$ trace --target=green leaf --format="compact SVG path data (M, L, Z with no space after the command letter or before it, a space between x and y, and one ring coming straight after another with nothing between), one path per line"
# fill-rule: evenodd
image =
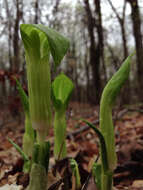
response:
M106 104L111 105L111 107L114 103L116 98L119 93L121 88L124 84L127 79L128 79L130 70L131 59L134 54L134 53L127 57L127 58L124 62L119 69L112 77L108 82L106 85L102 94L101 100L101 104L106 98Z
M42 58L46 53L46 56L48 52L48 55L50 50L55 63L55 66L58 66L65 55L69 47L69 40L54 30L46 26L38 24L22 24L20 27L22 39L24 43L25 49L32 51L33 47L36 52L41 52L40 53ZM43 44L39 46L39 40L37 37L36 31L39 34L40 38L40 44ZM34 53L34 50L33 53L37 57L39 53L37 54ZM49 45L49 51L46 50ZM41 54L44 52L44 55ZM34 33L33 31L34 29ZM46 45L46 49L45 47ZM40 50L39 48L40 46Z
M109 167L112 171L115 169L117 161L117 158L115 150L115 143L114 130L112 118L112 107L118 94L119 94L121 88L124 84L125 82L128 78L130 70L130 65L133 54L131 54L124 62L121 66L120 68L113 76L109 81L105 87L102 94L100 106L100 128L105 140L107 151Z
M76 182L76 189L80 189L81 185L80 173L79 172L78 165L76 161L76 159L75 161L72 157L70 160L70 164L72 171L72 175L75 176Z
M101 164L95 162L93 165L92 170L92 174L94 178L96 184L99 190L101 190L101 180L102 172L102 168Z
M56 109L57 107L57 109L64 106L66 108L70 98L71 94L73 90L74 86L72 82L66 75L62 74L58 75L60 76L57 76L52 84L52 91L53 103Z
M97 128L92 124L89 122L85 120L81 120L83 121L91 128L94 130L98 137L100 142L100 148L102 160L102 166L105 173L109 170L108 162L107 155L107 150L104 137L98 128Z
M65 55L66 54L70 44L69 45L69 40L54 30L47 27L43 25L37 24L39 25L33 25L37 28L41 30L39 31L43 31L46 35L49 43L50 49L52 55L56 66L58 66Z
M22 149L9 138L8 139L8 140L15 148L21 155L26 163L26 161L29 161L29 159L26 154L22 151Z
M68 105L69 99L70 99L73 88L74 87L72 82L66 75L62 74L58 75L52 84L52 96L53 104L55 108L54 127L55 142L54 145L54 153L55 159L62 159L67 156L65 155L67 154L65 136L66 138L66 119L65 115L66 113L66 109Z

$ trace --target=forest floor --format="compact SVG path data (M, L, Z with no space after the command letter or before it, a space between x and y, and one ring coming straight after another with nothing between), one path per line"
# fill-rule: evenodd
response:
M118 164L116 169L114 173L114 184L117 189L128 190L143 190L143 105L135 105L117 109L115 110L113 116L115 129L116 143L116 148L118 159ZM76 159L80 166L82 184L86 182L91 170L91 166L93 162L98 156L99 152L98 145L98 140L93 130L88 128L80 119L82 118L86 119L91 122L96 124L98 127L99 121L99 108L86 104L80 104L76 102L72 102L69 107L67 115L68 120L67 129L67 140L68 157L72 157ZM9 137L16 143L20 146L22 146L22 139L24 131L24 119L19 119L20 115L12 117L7 109L0 110L0 190L11 189L7 187L13 186L15 190L25 189L28 183L29 177L22 172L23 161L20 155L10 143L7 139ZM51 128L50 135L48 138L53 148L54 139L53 135L53 131ZM91 182L93 180L89 180L87 184L87 190L91 190L96 189ZM54 167L54 158L51 150L50 168ZM49 175L49 184L56 183L55 178L51 174L51 178ZM66 167L67 160L65 159L62 164L62 167Z

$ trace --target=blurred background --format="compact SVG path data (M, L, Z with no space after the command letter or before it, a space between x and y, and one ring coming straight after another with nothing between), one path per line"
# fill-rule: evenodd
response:
M14 76L18 78L22 84L24 89L27 90L26 71L26 66L24 56L24 50L20 35L19 25L22 23L34 23L43 24L53 28L69 38L70 42L70 48L61 65L57 72L63 71L72 79L75 85L75 89L72 97L74 101L85 103L89 103L93 105L99 105L101 93L106 83L117 70L128 55L136 49L136 56L134 56L130 77L125 86L122 90L121 95L119 100L120 104L131 104L143 101L143 43L142 39L143 31L143 0L137 0L62 0L0 0L0 106L2 111L7 106L13 115L17 115L19 111L20 102L13 77Z

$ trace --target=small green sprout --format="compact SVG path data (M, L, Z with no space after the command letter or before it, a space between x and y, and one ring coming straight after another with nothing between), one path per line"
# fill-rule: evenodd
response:
M116 167L117 162L117 158L115 150L115 143L114 130L112 118L112 108L114 104L116 98L120 91L121 87L122 87L129 76L131 59L134 54L131 54L124 62L120 68L113 76L109 81L105 87L102 94L100 105L100 131L93 125L89 122L85 121L97 134L99 138L100 142L101 163L101 174L99 174L101 177L100 181L98 178L98 184L99 190L112 190L113 183L112 180L113 172ZM95 176L97 172L98 171L95 171ZM100 183L101 180L101 185Z
M101 164L95 162L93 165L92 172L92 174L93 176L98 189L100 190L101 188L101 173L102 171Z
M53 104L55 109L54 128L55 141L54 148L54 155L56 160L61 159L62 159L67 156L66 145L65 138L66 140L66 111L69 101L72 92L74 87L72 82L66 75L62 74L58 75L52 84L52 94Z
M81 184L80 175L77 162L75 162L77 161L71 158L70 160L70 164L72 171L72 176L75 180L75 189L77 190L81 188Z

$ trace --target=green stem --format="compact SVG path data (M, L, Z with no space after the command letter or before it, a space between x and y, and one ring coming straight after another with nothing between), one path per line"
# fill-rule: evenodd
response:
M66 138L66 122L65 111L61 110L59 110L55 112L54 125L55 141L54 147L54 151L55 159L57 160L64 159L62 158L66 157L67 152L66 147L65 136Z
M112 190L113 188L113 180L112 179L113 173L109 171L108 173L104 173L103 171L101 178L102 183L101 184L101 190Z
M34 163L32 166L31 172L30 175L30 183L27 189L28 190L46 190L47 184L47 180L46 171L44 167L38 164Z
M46 165L45 160L47 160L47 148L45 140L46 135L47 134L42 131L37 131L37 141L38 143L37 144L39 145L38 152L38 163L42 165L42 166L46 168L45 163Z
M106 104L101 101L100 112L100 125L101 131L104 137L107 149L107 157L109 169L111 169L111 171L116 167L117 159L115 148L115 143L114 130L112 118L112 108L108 103ZM103 158L103 157L101 154L101 158ZM107 98L106 100L108 101ZM102 152L100 153L102 154Z
M30 118L28 113L26 113L25 116L25 132L23 138L23 150L26 155L30 157L32 156L34 142L35 140L34 129L32 127Z
M49 161L50 155L50 144L49 142L45 142L42 144L35 143L34 145L32 159L32 163L36 163L42 166L46 169L46 172L48 172Z
M26 113L25 116L25 133L29 134L30 135L33 140L34 138L34 128L33 130L30 118L29 113Z
M96 179L97 181L97 185L100 190L100 188L101 186L101 190L112 190L112 171L109 167L108 156L107 158L108 154L106 145L105 141L104 137L105 138L98 128L97 128L92 124L85 120L82 120L85 122L95 131L99 138L100 142L100 146L101 160L102 165L101 170L101 172L99 168L100 168L100 164L98 164L96 163L94 170ZM107 110L105 110L105 114L106 112ZM98 170L97 172L97 168L98 166ZM96 175L97 175L99 176L96 177ZM107 112L108 114L109 112L109 111ZM107 117L104 118L107 119ZM100 179L101 176L101 181ZM109 117L108 119L110 119ZM112 121L111 119L110 121ZM106 117L106 114L105 115Z
M43 145L45 141L46 135L47 135L45 131L43 130L37 130L37 134L36 132L37 136L37 142L39 145Z
M121 88L124 84L126 80L127 80L129 75L131 58L133 55L132 53L124 62L120 68L113 76L109 81L105 87L102 94L100 106L100 126L101 132L104 137L107 150L107 156L109 169L106 171L105 172L102 166L102 183L101 190L111 190L112 188L112 178L113 172L116 167L117 162L117 158L115 148L115 143L114 130L112 118L112 108L115 102L116 98L119 93ZM101 151L101 158L103 157L102 154L103 154ZM103 164L103 159L102 162Z

